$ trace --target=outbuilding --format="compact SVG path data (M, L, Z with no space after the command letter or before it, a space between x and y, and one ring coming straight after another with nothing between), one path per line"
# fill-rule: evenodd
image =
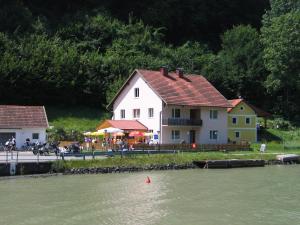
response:
M42 142L46 142L46 129L49 127L46 112L44 106L28 106L6 105L0 105L0 143L4 145L7 140L15 136L16 142L16 147L19 148L24 144L27 138L28 138L33 142L37 141Z

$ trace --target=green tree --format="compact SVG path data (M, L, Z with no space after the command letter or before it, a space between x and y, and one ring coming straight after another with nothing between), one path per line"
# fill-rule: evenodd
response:
M261 30L262 33L261 38L264 48L263 57L265 66L269 72L265 85L269 93L273 96L277 103L274 107L278 113L282 113L287 117L292 118L300 112L300 93L300 32L299 34L300 26L300 1L292 0L285 1L281 0L272 0L271 9L264 17L264 25Z
M251 101L255 101L261 97L263 92L264 92L263 83L265 79L265 71L262 59L262 45L260 44L259 35L255 29L248 25L248 26L241 25L232 28L231 30L226 31L222 37L222 49L217 56L210 56L209 61L202 72L215 84L226 97L231 98L235 98L240 95L245 98Z

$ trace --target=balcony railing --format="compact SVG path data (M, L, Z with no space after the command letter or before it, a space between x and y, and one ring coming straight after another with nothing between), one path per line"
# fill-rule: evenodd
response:
M166 119L162 119L162 125L175 126L202 126L202 120L200 119L191 119L175 118L164 118Z

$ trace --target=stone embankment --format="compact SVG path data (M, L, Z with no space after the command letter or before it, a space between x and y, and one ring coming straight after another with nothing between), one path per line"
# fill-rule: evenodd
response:
M66 169L63 174L100 174L113 173L134 172L146 171L157 170L173 170L190 169L199 168L199 167L192 163L188 164L184 164L180 165L173 164L159 165L154 165L142 167L134 167L136 166L128 167L113 167L93 168L78 168Z

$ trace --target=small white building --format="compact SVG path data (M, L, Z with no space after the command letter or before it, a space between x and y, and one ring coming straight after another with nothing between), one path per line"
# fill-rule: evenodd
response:
M113 120L137 120L143 124L151 131L159 136L159 142L163 144L178 143L184 142L189 143L212 144L220 144L227 143L227 108L231 106L227 99L201 75L191 75L183 74L183 70L179 69L171 73L163 66L160 71L153 71L136 69L130 76L108 106L113 112Z
M33 142L37 141L44 142L46 141L46 129L49 127L46 112L44 106L27 106L5 105L0 105L0 142L4 145L7 140L15 136L17 149L18 148L25 144L27 137Z

